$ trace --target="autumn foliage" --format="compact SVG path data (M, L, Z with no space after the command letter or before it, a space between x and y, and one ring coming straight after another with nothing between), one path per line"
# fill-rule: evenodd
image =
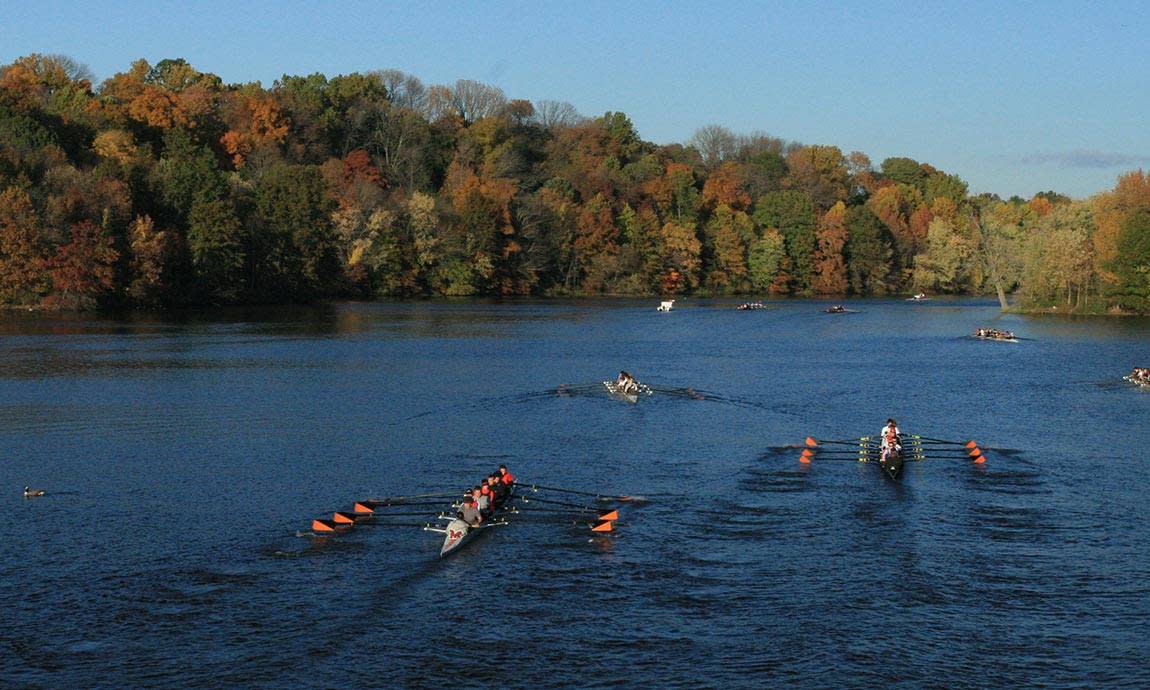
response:
M160 308L178 305L422 295L699 294L886 294L909 290L1018 296L1032 305L1080 308L1090 304L1145 310L1143 249L1150 201L1150 178L1140 170L1120 177L1114 190L1082 202L1048 191L1028 199L970 195L961 178L907 157L891 157L875 167L868 156L829 145L806 145L761 134L738 135L716 124L699 129L686 145L646 143L621 111L586 119L567 103L510 99L497 87L466 80L431 86L396 70L342 75L286 75L271 85L230 84L179 59L137 62L97 84L87 68L63 56L29 55L0 68L0 304L83 308L113 304Z

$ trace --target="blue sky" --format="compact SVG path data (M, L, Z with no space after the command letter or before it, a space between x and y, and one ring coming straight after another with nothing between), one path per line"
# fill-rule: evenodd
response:
M282 74L341 73L396 67L431 84L473 79L499 86L512 98L567 100L588 116L614 109L628 113L643 138L658 143L685 142L699 126L722 124L737 132L761 131L786 139L863 151L877 164L889 156L908 156L961 176L974 191L1027 196L1047 188L1081 198L1112 187L1120 172L1150 165L1150 6L1137 2L921 2L910 8L906 2L478 2L167 2L32 2L8 1L0 23L0 64L32 52L66 54L89 66L101 81L135 61L179 57L230 82L262 81L266 87Z

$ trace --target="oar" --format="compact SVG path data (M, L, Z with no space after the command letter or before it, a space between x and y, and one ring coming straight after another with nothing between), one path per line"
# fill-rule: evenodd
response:
M521 507L512 509L512 513L519 514L537 513L537 514L555 517L569 517L573 515L571 511L552 508ZM619 519L619 515L617 510L604 511L598 509L596 513L595 521L613 521Z
M525 484L515 481L515 485L534 491L543 490L553 491L577 495L591 496L596 498L608 500L627 501L639 500L642 497L623 495L610 495L542 485L534 484Z
M391 512L380 514L351 513L350 511L337 511L337 514L344 514L353 515L362 521L370 520L375 521L382 520L389 517L396 516L427 516L429 511L425 511L415 512L416 511L406 512L402 511L398 512ZM443 507L441 503L439 507Z
M848 445L855 446L859 445L860 439L830 440L817 440L812 437L808 436L805 442L806 447L817 447L822 444L835 445Z
M392 503L403 502L409 499L460 496L466 491L459 489L458 491L448 492L430 493L402 496L398 496L366 499L363 503L377 503L383 505Z
M975 441L971 440L965 441L956 441L927 437L919 435L913 435L912 438L944 445L965 446L969 448L973 448L977 445Z
M388 508L401 508L419 506L443 506L445 501L419 501L378 503L374 501L366 500L357 502L353 505L356 512L371 513Z
M518 499L526 503L536 502L573 508L584 509L595 509L594 506L587 506L587 505L549 499L540 498L533 496L519 496Z
M586 506L578 504L566 503L566 501L548 499L522 496L518 498L525 503L540 503L570 508L574 508L581 513L586 513L600 510L594 506ZM619 511L603 511L603 515L599 515L599 520L619 520ZM531 511L550 511L555 508L527 508ZM559 511L556 508L554 512L560 512L572 515L572 511ZM606 515L612 515L608 518Z

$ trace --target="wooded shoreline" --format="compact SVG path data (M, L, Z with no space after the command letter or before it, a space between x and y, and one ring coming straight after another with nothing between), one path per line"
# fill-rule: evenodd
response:
M887 158L875 167L864 153L790 141L760 132L739 135L719 125L703 127L685 144L658 145L642 140L625 113L583 117L567 102L511 100L499 88L466 80L427 87L416 77L391 70L328 77L286 75L267 88L258 83L230 84L179 59L137 63L97 85L84 65L62 56L29 55L0 69L0 304L61 309L104 307L168 308L423 296L734 295L859 296L904 294L1013 295L1012 311L1150 313L1150 177L1140 170L1119 176L1114 190L1081 201L1047 190L1027 199L970 194L962 178L906 157Z

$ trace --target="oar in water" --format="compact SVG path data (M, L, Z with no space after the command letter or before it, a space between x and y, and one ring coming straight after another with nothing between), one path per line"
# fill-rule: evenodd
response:
M869 437L863 437L860 439L824 440L821 439L817 440L812 437L808 436L805 441L805 447L812 448L816 448L821 445L841 445L856 446L860 445L860 441L864 440Z
M387 505L395 503L401 503L409 501L410 499L429 498L452 497L458 497L463 495L466 491L461 489L457 491L419 494L403 496L398 496L366 499L360 503L368 504L373 503L380 505Z
M515 486L521 487L525 489L533 491L544 490L577 495L589 496L604 500L612 500L624 502L642 500L642 496L616 495L611 495L550 486L535 484L526 484L519 482L515 482Z
M381 513L386 513L390 514L394 511L384 510L388 508L402 508L420 506L437 506L442 507L445 501L405 501L380 503L376 501L368 500L363 501L357 501L354 505L353 512L366 514ZM462 493L453 496L463 497Z
M541 498L534 496L530 496L520 495L515 498L526 503L531 503L535 502L572 508L581 509L595 509L594 506L588 506L584 504L575 503L550 499Z
M570 518L581 515L568 510L556 508L536 507L524 506L511 509L511 512L518 514L529 514L533 513L553 517L565 517ZM614 521L619 519L619 515L617 510L599 510L588 507L588 512L593 511L595 512L594 522L605 521Z

